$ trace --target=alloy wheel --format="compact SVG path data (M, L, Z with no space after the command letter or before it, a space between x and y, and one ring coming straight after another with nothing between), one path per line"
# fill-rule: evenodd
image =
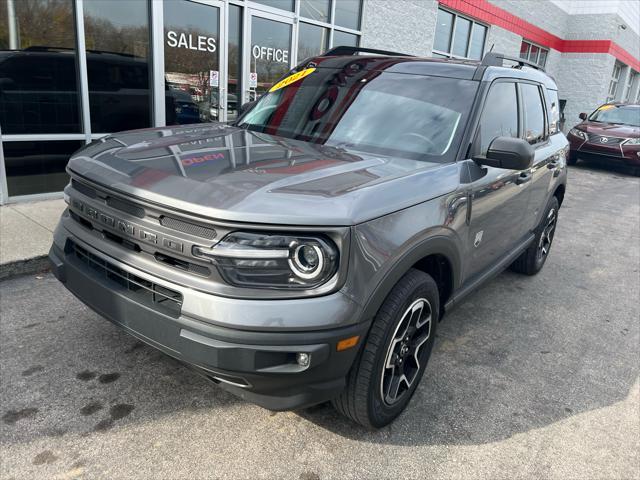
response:
M430 337L431 333L432 313L431 306L425 298L418 298L405 311L396 327L385 358L380 386L381 390L381 396L385 404L393 405L403 398L417 379L421 369L420 357L421 349Z
M550 250L553 239L554 234L556 225L556 209L551 209L547 216L546 223L541 235L538 247L537 255L538 261L544 259L548 254Z

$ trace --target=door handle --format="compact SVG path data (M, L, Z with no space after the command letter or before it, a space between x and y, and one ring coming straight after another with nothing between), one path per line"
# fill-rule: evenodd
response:
M528 182L532 179L532 175L530 171L525 171L527 172L521 172L519 176L517 178L515 184L520 185L524 184Z

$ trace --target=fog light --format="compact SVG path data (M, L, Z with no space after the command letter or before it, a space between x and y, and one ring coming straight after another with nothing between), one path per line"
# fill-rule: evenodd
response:
M306 353L297 353L296 358L296 360L299 366L304 367L305 367L309 366L310 362L310 355Z

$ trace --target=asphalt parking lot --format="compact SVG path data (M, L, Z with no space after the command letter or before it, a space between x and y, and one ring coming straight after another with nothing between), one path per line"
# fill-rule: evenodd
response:
M541 274L532 278L505 272L476 293L442 322L428 371L407 411L392 425L378 432L368 432L343 419L326 404L300 412L272 413L233 397L165 356L131 338L83 306L49 274L12 279L0 283L0 355L1 375L0 478L286 478L307 480L337 478L640 478L640 311L640 178L579 165L570 170L570 182L550 259Z

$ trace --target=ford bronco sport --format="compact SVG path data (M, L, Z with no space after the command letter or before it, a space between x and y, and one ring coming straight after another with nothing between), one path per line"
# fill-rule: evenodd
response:
M302 63L253 104L233 123L157 128L113 134L85 146L67 164L71 181L64 191L68 205L55 232L50 258L56 277L83 302L133 336L182 361L232 393L272 410L294 409L331 400L339 411L364 426L381 428L405 409L423 374L433 347L436 329L444 313L482 283L508 266L527 275L538 273L548 257L566 184L567 140L558 129L558 99L555 81L525 61L490 53L480 62L419 58L362 48L339 47Z

